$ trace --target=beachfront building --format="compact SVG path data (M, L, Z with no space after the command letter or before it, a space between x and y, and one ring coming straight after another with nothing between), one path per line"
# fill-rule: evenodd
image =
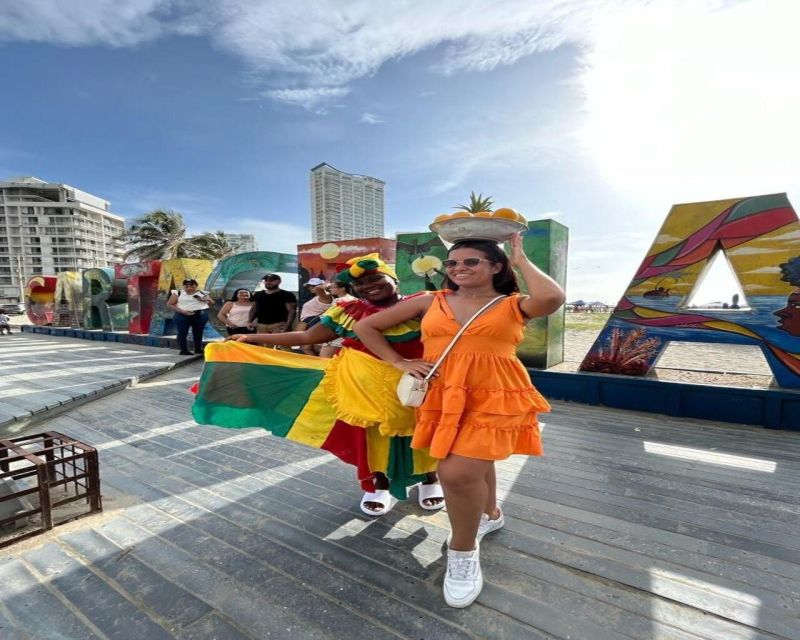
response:
M258 251L258 244L253 234L227 234L226 232L225 236L229 243L234 249L234 254Z
M52 275L60 272L109 266L122 261L124 246L122 241L115 238L124 232L124 218L111 212L109 201L62 183L50 183L35 177L16 177L0 182L0 302L14 302L23 299L25 282L31 277L37 275Z
M310 194L312 242L321 242L362 238L382 237L384 233L384 182L376 178L343 172L325 163L321 163L310 170Z

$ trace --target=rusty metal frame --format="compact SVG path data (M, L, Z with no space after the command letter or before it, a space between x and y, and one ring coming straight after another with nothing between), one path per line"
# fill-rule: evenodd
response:
M35 477L35 485L0 497L1 502L36 494L39 503L37 507L0 519L0 526L13 523L21 518L41 514L41 526L37 529L8 539L0 544L1 548L52 529L56 526L103 510L100 487L98 454L95 448L56 431L50 431L32 435L0 440L0 479L20 480ZM88 512L60 518L53 512L59 507L84 498L89 506ZM50 490L63 485L65 491L71 483L73 495L53 502ZM17 468L11 469L13 463Z

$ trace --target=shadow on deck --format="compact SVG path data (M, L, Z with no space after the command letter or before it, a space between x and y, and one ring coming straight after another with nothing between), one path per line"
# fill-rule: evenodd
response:
M199 373L199 364L75 409L36 429L56 429L99 447L105 511L0 552L0 638L284 638L533 639L800 638L800 495L800 435L556 402L545 429L546 455L539 459L514 457L498 465L498 483L508 524L481 544L486 587L476 604L465 610L448 609L441 599L442 553L448 530L446 514L421 511L413 498L379 520L367 518L357 508L358 491L352 469L330 456L256 430L238 431L198 426L187 419L191 398L185 376Z

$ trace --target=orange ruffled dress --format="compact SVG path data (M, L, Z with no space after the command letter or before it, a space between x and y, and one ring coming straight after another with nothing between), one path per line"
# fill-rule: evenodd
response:
M442 459L451 453L462 456L486 460L502 460L513 454L542 455L542 448L537 413L550 411L550 405L531 383L529 373L516 355L516 347L523 340L525 320L519 307L519 295L513 294L494 305L475 320L459 339L440 367L438 377L432 380L424 402L417 410L417 422L411 446L415 448L429 448L433 457ZM447 301L452 291L438 291L421 325L425 361L435 362L460 328Z

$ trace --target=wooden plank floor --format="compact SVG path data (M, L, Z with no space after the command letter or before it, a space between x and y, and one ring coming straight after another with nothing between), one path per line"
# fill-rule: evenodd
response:
M189 419L188 377L200 371L194 365L77 409L35 430L55 429L100 446L105 512L0 552L0 638L237 639L241 638L574 639L712 639L800 638L800 433L780 432L556 403L545 429L546 456L538 459L515 457L497 466L507 525L484 540L481 554L486 586L476 605L462 611L446 607L441 598L442 552L448 529L446 514L424 512L411 500L380 519L369 519L357 510L358 495L352 469L334 458L256 430L236 431L196 426Z

